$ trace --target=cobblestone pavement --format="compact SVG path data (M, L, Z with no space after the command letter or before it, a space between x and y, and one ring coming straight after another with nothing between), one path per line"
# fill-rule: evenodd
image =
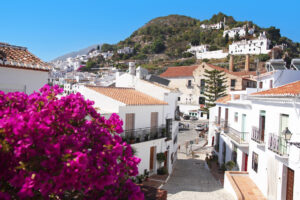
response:
M201 148L206 141L201 138L198 145L193 144L193 150L196 154L195 158L192 158L190 154L187 157L186 153L186 149L181 145L181 148L178 152L178 158L175 164L173 172L170 178L166 184L161 188L168 191L168 200L231 200L234 198L225 191L222 187L220 182L216 180L205 166L205 158L208 148ZM178 138L178 143L183 144L187 140L192 140L198 137L198 133L194 129L195 125L202 122L198 122L190 123L190 130L180 132Z
M168 200L227 200L231 200L234 198L224 190L221 185L211 174L205 167L204 160L206 154L198 154L199 157L193 159L189 157L182 153L178 153L178 159L176 162L174 170L170 178L166 184L161 188L168 191Z

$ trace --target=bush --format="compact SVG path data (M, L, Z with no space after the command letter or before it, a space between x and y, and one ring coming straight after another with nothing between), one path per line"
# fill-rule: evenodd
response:
M235 167L235 162L233 161L228 161L225 165L226 169L230 171L231 170Z
M157 153L157 157L156 155L157 159L157 161L160 162L160 163L165 161L166 159L166 157L164 153Z
M163 167L161 167L157 169L157 174L159 175L163 175L168 174L168 172L167 168Z
M98 114L92 106L93 102L87 100L79 93L59 98L55 97L63 91L57 86L52 87L44 86L40 91L29 95L20 92L8 93L0 92L0 178L0 199L143 199L143 194L138 186L133 183L131 179L138 174L138 165L140 159L132 155L131 146L123 142L119 135L122 131L122 122L115 113L108 120Z

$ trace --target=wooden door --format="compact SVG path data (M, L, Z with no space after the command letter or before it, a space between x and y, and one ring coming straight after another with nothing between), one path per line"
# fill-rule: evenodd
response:
M265 116L260 116L260 135L261 133L260 138L263 143L264 141L265 127Z
M153 171L154 169L154 161L155 157L154 159L155 153L155 146L151 146L153 147L150 147L150 162L149 171Z
M288 168L287 169L287 183L286 196L286 200L293 200L293 196L294 182L294 171L292 169Z
M165 158L164 164L164 168L167 168L168 170L168 151L165 151L164 153L166 160Z
M151 127L157 127L158 125L158 112L151 112Z
M133 132L133 130L135 127L135 114L133 113L127 113L125 119L125 130L127 131L125 131L128 137L130 137Z
M151 134L156 134L158 126L158 112L151 112L151 120L150 124L151 122L150 128L151 126Z
M244 153L245 157L243 158L245 159L244 162L244 171L247 171L248 159L248 154Z

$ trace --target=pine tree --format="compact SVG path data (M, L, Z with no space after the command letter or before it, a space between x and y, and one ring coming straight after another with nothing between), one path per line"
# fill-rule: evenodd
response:
M210 108L215 106L215 101L219 98L225 96L226 96L226 87L227 89L226 83L225 72L220 71L213 69L215 70L208 71L210 70L205 70L205 72L204 76L206 77L205 82L205 90L204 95L206 99L206 105L204 109L204 111L208 113Z

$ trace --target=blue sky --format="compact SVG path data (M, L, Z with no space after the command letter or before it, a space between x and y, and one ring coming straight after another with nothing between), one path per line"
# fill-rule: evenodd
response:
M250 1L230 0L138 0L29 0L0 0L0 42L5 42L16 45L25 46L33 53L45 61L49 61L63 54L95 44L102 43L115 43L126 38L135 30L142 26L150 20L156 17L172 14L178 14L190 16L201 20L208 19L214 14L221 12L232 16L237 20L250 20L262 27L268 27L272 25L281 29L281 34L288 37L296 42L300 42L300 22L298 12L300 4L300 0L254 0Z

